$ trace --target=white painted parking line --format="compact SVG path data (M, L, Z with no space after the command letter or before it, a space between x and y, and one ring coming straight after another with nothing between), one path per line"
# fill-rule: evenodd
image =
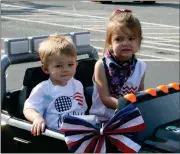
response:
M104 25L105 21L96 19L94 20L95 19L91 19L87 20L83 19L83 23L88 23L88 22L92 23L91 26L93 25L93 21L95 23L99 22L97 23L103 23ZM73 19L77 22L82 22L82 19ZM102 25L97 25L100 26L102 27ZM89 26L91 25L86 25ZM84 24L83 25L84 27Z
M78 26L93 27L101 28L102 30L102 28L105 29L106 29L106 27L102 27L102 25L98 24L100 25L96 25L92 23L93 24L87 24L89 25L85 24L75 24ZM96 21L95 20L95 22L96 22Z
M171 36L173 35L169 36L163 36L162 38L162 36L158 38L166 39L169 38L174 39L178 38L177 39L179 38L178 34L177 36Z
M152 57L155 59L151 59L137 58L143 61L158 61L156 62L161 61L167 61L176 62L180 60L175 59L163 59L165 58L161 59L156 59L159 57ZM103 56L103 53L99 52L101 53L98 53L100 57ZM135 54L138 56L139 55L140 56L144 56L141 54ZM146 54L145 56L147 56ZM149 57L151 57L150 55Z
M165 40L159 39L161 40L155 40L154 38L154 41L161 43L174 43L172 44L177 43L179 43L179 41L175 40L171 39L173 40Z
M108 18L97 16L87 15L81 14L77 14L73 13L73 15L71 11L70 13L66 12L52 11L53 10L40 9L28 7L15 5L3 4L1 4L1 8L2 6L13 7L19 8L30 9L35 10L40 12L44 12L53 13L65 15L78 17L82 17L97 18L102 19L106 19Z
M86 3L91 3L91 1L80 1Z
M170 44L160 43L152 41L143 40L142 43L142 47L144 43L149 44L153 44L158 45L167 46L174 47L179 49L179 45L174 45ZM105 42L105 40L99 39L91 39L91 41L96 42ZM178 50L174 51L177 52L178 52Z
M108 18L107 17L95 16L84 14L72 14L72 12L68 13L69 12L63 12L55 11L44 9L40 9L28 7L16 5L5 4L1 4L1 8L3 6L11 7L20 8L32 9L33 10L44 12L54 13L59 14L72 16L81 17L87 17L92 18L105 19L107 20ZM149 25L155 26L168 27L175 28L179 29L180 27L176 26L168 25L153 23L145 22L141 22L143 27L144 27L144 24Z
M179 47L178 45L170 45L172 44L168 45L169 44L158 43L150 41L143 41L141 47L151 48L159 50L164 50L174 52L179 52ZM152 46L148 45L144 45L146 44L144 43L149 44L147 43L152 44L161 45L166 46L177 47L178 49L171 49L173 48L169 49L170 48L164 48L151 45ZM104 40L93 39L90 41L94 41L101 42L99 41L104 42Z
M76 23L77 23L81 22L82 24L80 25L74 24L76 25L70 25L60 24L38 20L31 19L25 18L27 19L22 19L23 15L19 16L22 18L18 18L18 14L17 16L0 16L5 19L21 21L47 25L63 27L68 28L79 29L83 31L86 30L94 32L98 32L105 33L105 25L99 24L94 25L93 23L96 22L101 22L105 23L108 18L104 17L88 15L84 14L78 14L74 6L72 4L72 9L74 9L73 14L71 13L73 12L63 12L55 11L44 9L39 9L28 7L15 5L3 4L1 5L3 6L15 8L22 8L34 10L41 12L50 13L55 13L52 15L61 15L71 17L73 18L72 20ZM178 32L176 33L160 33L156 32L158 33L143 33L145 39L144 39L142 46L143 47L160 50L163 50L173 52L179 52L179 46L173 43L178 43L179 43L179 39ZM180 28L177 26L166 25L153 23L141 22L142 24L142 28L145 29L161 29L166 30L170 29L177 30ZM88 24L84 24L82 22L91 22L92 24L93 25ZM47 16L47 14L39 14L38 16ZM34 16L30 16L24 15L24 17L32 17ZM144 56L148 56L152 57L152 55L146 55ZM163 57L159 57L165 59L170 59ZM74 18L72 17L77 17L79 18ZM169 43L164 43L162 42L167 42ZM145 40L146 39L151 39L149 40ZM86 17L86 19L82 18ZM172 42L173 44L169 44ZM158 56L154 56L155 58Z
M1 54L4 54L6 52L3 50L1 50Z
M179 45L174 45L170 44L160 43L152 41L148 41L146 40L144 41L143 42L143 43L152 44L165 46L174 47L179 49Z
M22 19L11 17L5 16L1 16L2 19L16 20L19 21L29 22L33 23L42 24L54 26L64 27L69 28L73 28L83 30L96 31L101 32L105 32L105 31L90 29L92 28L84 28L83 26L83 28L79 26L73 26L61 24L52 23L48 22L41 21L37 21L26 19Z
M23 15L19 14L17 15L10 15L13 17L45 17L50 15L48 14L42 14L44 15L37 14L27 15L29 14L25 14Z
M106 32L104 31L98 30L90 28L86 28L77 26L73 26L61 24L52 23L48 22L41 21L37 21L26 19L12 18L14 17L1 16L2 20L3 18L8 19L22 21L30 22L34 23L43 24L57 26L69 28L74 28L84 30L95 31L102 32ZM162 48L159 47L144 45L141 46L144 47L156 49L169 51L174 52L172 51L177 52L179 52L179 50L173 49L164 48L160 47ZM149 38L153 38L154 40L154 37L146 37ZM159 39L161 38L157 38L155 39ZM178 40L177 41L178 43Z
M170 33L162 32L164 33L160 32L162 33L158 32L157 34L157 32L155 33L151 32L153 33L148 33L144 32L143 34L148 35L173 35L177 36L175 35L179 36L179 33L172 33L168 32Z
M156 37L152 37L148 36L148 38L146 35L146 38L155 40L159 40L166 41L179 43L179 40L165 39L166 38Z
M153 46L151 45L152 46L148 45L145 45L143 44L140 46L153 49L162 50L164 50L174 52L179 52L179 49L175 49L165 48Z
M164 62L162 61L167 62L167 61L170 62L179 62L179 60L165 59L145 59L137 58L143 61L147 61L158 62Z
M145 30L146 29L166 29L167 30L168 29L175 30L180 28L177 27L143 27L141 28Z
M157 57L154 59L149 59L137 58L143 61L158 61L156 62L161 61L165 61L178 62L180 60L172 59L157 59ZM99 53L98 52L99 56L103 56L103 53ZM142 56L141 54L136 54L137 56L139 56L137 55Z
M137 53L136 55L142 56L146 56L157 59L158 58L172 61L179 61L176 59L168 58L159 56L155 56L146 54ZM104 48L96 46L92 46L95 48L101 50L105 49ZM102 52L98 52L98 53L101 57L103 54Z
M179 29L180 27L176 26L168 25L153 23L145 22L141 22L143 27L145 25L143 24L150 25L159 26L164 27L168 27L175 28Z
M90 1L82 1L80 2L87 3L98 3L93 1L88 0Z

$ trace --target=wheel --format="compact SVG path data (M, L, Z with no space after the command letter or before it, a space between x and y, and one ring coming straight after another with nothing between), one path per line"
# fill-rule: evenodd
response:
M96 1L92 1L95 2L99 2L103 4L111 4L113 2L111 1L104 1L98 0Z
M146 4L152 4L156 2L157 1L134 1L132 2L138 3L142 2Z
M143 3L150 4L152 4L156 2L157 1L143 1Z

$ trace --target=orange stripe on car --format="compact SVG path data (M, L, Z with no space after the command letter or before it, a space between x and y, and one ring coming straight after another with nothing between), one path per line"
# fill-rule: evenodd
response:
M156 96L157 94L155 89L153 88L148 88L150 89L146 89L145 92L153 96Z
M179 90L180 88L178 83L174 82L169 84L168 85L168 86L175 89L175 90Z
M157 89L165 93L168 93L169 91L167 86L165 85L161 85L157 87Z
M136 102L136 96L132 93L126 95L123 97L127 100L128 100L133 103Z

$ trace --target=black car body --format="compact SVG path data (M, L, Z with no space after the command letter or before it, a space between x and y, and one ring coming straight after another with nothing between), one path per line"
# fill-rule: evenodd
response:
M108 4L112 2L121 2L121 0L115 0L111 1L105 0L99 0L95 1L92 2L100 2L104 4ZM148 4L152 4L156 2L157 1L147 0L143 0L145 1L139 0L141 1L131 0L132 1L129 0L129 2L142 2Z
M5 44L4 45L6 54L2 56L1 61L1 106L2 104L1 113L1 142L2 152L17 152L15 153L24 152L31 152L35 153L39 152L54 153L67 153L68 149L64 139L64 134L58 131L50 129L47 129L42 135L34 137L30 131L31 127L31 123L25 119L22 112L24 103L34 86L49 77L43 73L40 67L32 67L27 69L24 76L22 88L20 89L10 90L6 89L6 70L10 65L30 62L39 61L39 57L37 51L38 44L49 36L39 36L37 37L21 38L5 40ZM174 83L166 86L162 86L152 90L152 89L140 92L136 94L136 101L134 103L136 103L140 110L147 126L146 130L138 134L137 133L137 138L143 142L143 146L140 152L180 152L179 144L180 136L179 101L179 84ZM80 33L60 34L62 35L66 35L72 39L76 45L79 63L75 77L83 83L86 100L88 104L88 110L91 105L92 85L93 87L92 78L95 64L98 58L98 54L94 47L90 45L90 32L78 32ZM130 99L127 96L119 99L119 104L125 104L132 103ZM109 146L107 148L107 152L118 152ZM94 120L93 119L89 119L90 122ZM87 119L85 115L85 119Z

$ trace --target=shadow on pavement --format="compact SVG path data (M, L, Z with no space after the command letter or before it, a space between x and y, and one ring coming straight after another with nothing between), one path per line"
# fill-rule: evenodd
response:
M23 9L18 8L18 10L14 10L8 9L3 8L1 11L1 15L18 15L22 14L24 15L28 14L28 15L36 13L40 12L39 11L35 9L42 9L53 8L51 7L55 8L64 7L66 6L56 5L41 4L43 3L39 4L33 2L27 1L19 1L19 2L22 6L22 4L26 5L23 7L29 7L27 8L21 8ZM17 1L1 1L5 3L2 4L7 4L11 5L15 4L13 5L18 5Z

